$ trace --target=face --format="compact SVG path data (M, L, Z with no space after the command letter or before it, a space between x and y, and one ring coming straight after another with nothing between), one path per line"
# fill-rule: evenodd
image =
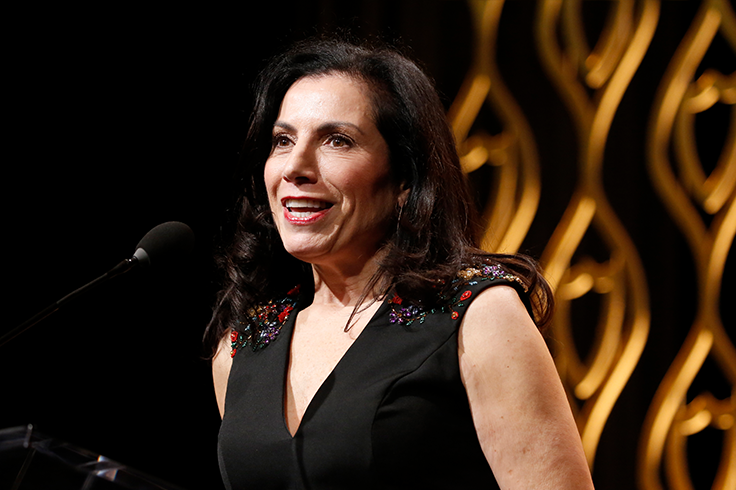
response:
M340 267L354 267L364 263L374 256L386 234L400 196L399 185L393 181L390 169L388 148L373 120L367 85L338 74L299 79L286 93L273 129L272 151L265 165L264 177L274 220L287 251L299 259L314 264L328 264Z

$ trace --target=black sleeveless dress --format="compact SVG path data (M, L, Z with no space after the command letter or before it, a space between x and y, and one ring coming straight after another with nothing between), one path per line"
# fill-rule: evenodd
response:
M460 271L453 291L433 310L404 305L397 295L385 301L315 394L293 438L287 428L284 413L284 393L292 330L297 312L310 302L293 290L288 297L250 312L266 331L257 339L233 332L233 363L228 383L225 412L219 435L218 453L223 480L228 489L485 489L499 488L478 442L459 368L457 340L458 328L467 307L481 290L497 284L513 285L526 299L520 279L495 266L484 265Z

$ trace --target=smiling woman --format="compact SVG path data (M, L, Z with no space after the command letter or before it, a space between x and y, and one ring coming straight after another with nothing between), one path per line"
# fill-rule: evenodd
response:
M275 58L261 75L244 154L245 187L234 236L219 260L226 277L205 336L212 348L215 391L223 419L219 439L220 467L227 488L293 489L492 488L593 488L567 399L540 332L550 320L552 296L535 263L526 257L491 254L476 248L474 212L441 103L429 79L414 63L391 49L370 49L336 41L309 41Z
M392 176L387 145L374 123L366 85L343 75L336 74L302 78L286 92L274 128L274 145L265 167L264 176L273 218L286 251L298 259L325 268L331 268L338 274L347 268L351 274L364 269L369 278L375 271L374 258L406 194Z

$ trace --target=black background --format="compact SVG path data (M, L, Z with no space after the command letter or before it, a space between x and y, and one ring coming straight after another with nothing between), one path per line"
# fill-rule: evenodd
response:
M219 11L215 9L112 6L89 8L14 9L7 12L4 21L11 35L4 64L5 93L4 218L6 290L1 332L7 331L131 255L138 241L152 226L175 219L189 224L198 238L193 258L172 270L135 270L84 296L0 348L0 428L33 424L38 430L186 488L221 488L216 456L216 440L219 422L209 367L201 341L217 286L211 255L234 190L232 179L249 114L250 85L267 58L294 41L319 32L349 29L351 34L395 40L418 58L423 53L430 63L444 57L437 31L448 21L467 22L467 9L461 2L407 2L395 8L390 2L357 2L349 7L337 2L260 2L256 5ZM454 73L455 85L461 82L465 68Z

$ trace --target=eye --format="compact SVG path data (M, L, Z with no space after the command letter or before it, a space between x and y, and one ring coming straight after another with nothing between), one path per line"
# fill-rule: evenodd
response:
M331 146L336 148L340 148L352 146L353 143L351 139L344 135L340 134L334 134L327 137L326 143Z
M282 133L273 135L272 141L272 148L281 148L289 146L292 142L290 138L286 135Z

